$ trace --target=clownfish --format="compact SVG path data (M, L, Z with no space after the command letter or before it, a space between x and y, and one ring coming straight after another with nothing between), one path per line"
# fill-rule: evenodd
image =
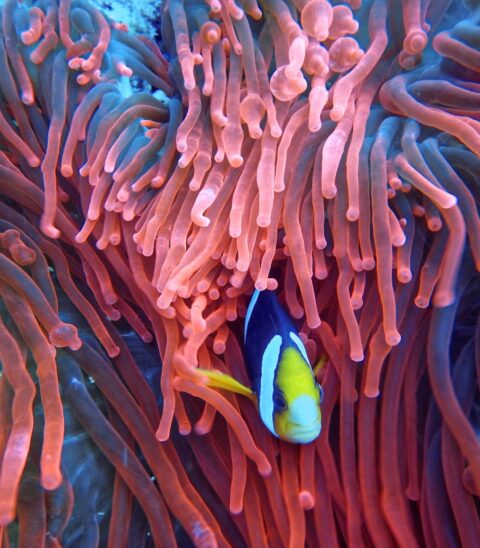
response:
M321 429L321 412L320 405L323 398L322 388L316 381L305 347L291 319L278 301L274 291L266 290L261 291L255 290L252 296L246 313L244 329L244 349L252 390L225 374L217 371L203 371L209 379L208 385L227 389L250 397L256 395L260 417L267 428L273 435L288 442L305 444L313 441L319 436Z
M284 440L295 443L309 443L319 436L321 429L321 414L320 405L322 398L322 389L316 381L305 347L290 318L278 301L274 292L268 290L260 291L256 290L253 294L246 314L244 330L244 341L246 360L253 389L257 396L260 416L265 425L272 434Z

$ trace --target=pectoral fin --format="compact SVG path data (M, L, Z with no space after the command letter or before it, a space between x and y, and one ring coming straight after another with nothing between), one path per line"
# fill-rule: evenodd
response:
M314 375L317 379L318 375L325 365L327 363L328 359L327 355L322 355L319 360L313 369L313 370Z

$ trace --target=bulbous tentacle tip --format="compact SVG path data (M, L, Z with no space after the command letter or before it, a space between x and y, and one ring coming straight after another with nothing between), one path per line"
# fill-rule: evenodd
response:
M43 233L47 236L53 239L57 239L59 238L61 234L60 230L55 227L52 223L43 219L42 219L40 223L40 228Z
M78 350L82 346L82 342L78 335L78 329L74 325L61 322L52 328L49 334L49 339L52 344L57 348L68 347L74 350Z

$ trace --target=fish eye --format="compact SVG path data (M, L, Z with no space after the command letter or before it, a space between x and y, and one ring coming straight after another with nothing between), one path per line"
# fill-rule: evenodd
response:
M273 401L275 410L280 411L281 411L285 410L287 406L286 401L283 395L283 394L278 391L274 392Z

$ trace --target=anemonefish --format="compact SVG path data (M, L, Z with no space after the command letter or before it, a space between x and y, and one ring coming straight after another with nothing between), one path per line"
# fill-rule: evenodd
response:
M275 292L267 290L260 291L255 290L251 298L246 315L244 329L244 349L252 390L224 373L203 370L209 379L208 385L224 388L248 396L255 394L261 419L270 432L278 438L294 443L306 444L316 439L321 432L321 411L322 389L316 381L305 347L292 321L277 299Z
M322 390L316 381L303 343L289 316L279 303L274 292L268 290L260 291L256 290L253 294L245 317L244 336L245 354L253 389L257 396L259 411L262 420L271 433L280 438L295 443L308 443L317 438L321 430L321 414L320 405L322 397Z

